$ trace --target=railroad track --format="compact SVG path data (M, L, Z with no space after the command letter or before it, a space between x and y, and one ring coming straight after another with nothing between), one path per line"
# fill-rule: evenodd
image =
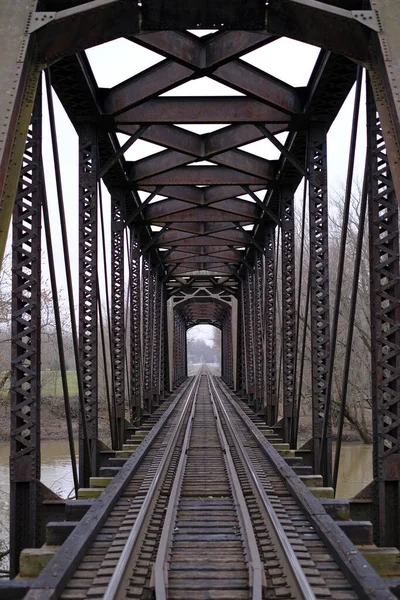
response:
M226 388L202 369L181 392L162 418L164 422L159 424L160 434L155 436L96 535L77 563L76 572L56 575L57 567L50 569L53 579L46 589L53 587L54 597L66 600L105 600L140 599L173 600L184 599L255 600L284 598L306 600L322 599L351 600L358 598L393 598L387 588L368 566L351 544L328 539L319 526L320 515L310 516L277 467L282 459L269 449L255 417L251 418L231 397ZM46 580L45 569L39 577L36 588L40 589L40 579ZM46 597L31 591L27 598Z

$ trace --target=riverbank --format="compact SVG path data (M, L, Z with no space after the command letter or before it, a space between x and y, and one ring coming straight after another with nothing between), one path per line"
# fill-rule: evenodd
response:
M50 396L41 398L41 440L67 440L68 436L64 405L64 401L62 397L55 397ZM10 434L10 419L9 396L4 394L0 396L0 442L8 442ZM110 439L108 413L107 409L101 404L99 408L99 437L104 443L108 444ZM75 439L78 439L79 419L78 399L73 396L70 400L71 407L72 425Z

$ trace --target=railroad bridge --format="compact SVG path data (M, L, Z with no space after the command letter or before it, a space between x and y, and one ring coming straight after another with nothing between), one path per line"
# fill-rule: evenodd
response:
M391 598L398 594L400 533L400 296L398 196L400 192L400 6L398 0L191 0L2 0L0 8L0 194L0 261L12 223L12 342L10 400L10 581L0 580L0 598L300 598ZM367 311L374 470L371 484L353 501L334 499L352 355L361 260L369 262L369 304ZM40 482L41 380L41 263L50 273L76 499L63 501ZM327 134L353 89L352 125L342 132L336 158L347 156L343 174L346 184L339 207L341 240L330 263ZM71 213L68 201L55 104L60 102L78 137L78 284L70 267ZM88 49L122 38L134 54L119 53L112 68L128 63L143 48L156 54L159 61L108 87L98 85ZM61 261L65 266L79 398L79 468L75 454L57 288ZM196 324L211 324L221 330L221 378L204 369L188 378L186 355L187 331ZM316 58L302 87L290 85L280 73L283 38L317 47ZM358 206L350 276L344 268L352 198L360 112L366 112L365 170ZM340 406L335 406L337 449L332 461L332 398L340 312L344 300L348 304L347 335L342 358ZM297 443L304 379L310 380L310 424L307 444ZM110 444L99 438L99 374L102 369L109 411ZM57 206L63 252L56 250L50 205ZM155 146L145 157L130 160L131 152L141 141ZM271 52L269 64L255 66L248 57L266 49ZM55 186L50 193L44 148L52 155ZM224 95L206 95L209 82L223 86ZM186 83L197 84L195 95L184 93ZM42 140L43 118L51 133ZM296 63L296 45L291 45L291 62ZM105 244L107 226L111 244Z

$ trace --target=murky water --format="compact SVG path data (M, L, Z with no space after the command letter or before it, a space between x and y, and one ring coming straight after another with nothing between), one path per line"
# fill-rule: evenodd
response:
M41 451L42 457L41 480L46 486L63 498L67 498L71 493L73 489L73 483L69 453L68 441L60 440L62 441L43 441ZM0 443L0 540L5 537L4 531L8 529L9 491L9 443Z
M372 480L372 446L361 444L343 444L340 467L340 473L337 497L348 498L353 496ZM73 483L70 463L68 443L64 441L44 441L42 445L42 473L41 480L45 485L64 498L73 493ZM9 444L0 442L0 541L8 539L9 478L8 466L9 462Z

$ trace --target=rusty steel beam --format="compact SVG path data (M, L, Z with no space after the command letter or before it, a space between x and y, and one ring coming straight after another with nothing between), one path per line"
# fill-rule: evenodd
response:
M251 185L265 185L274 178L274 167L272 162L270 162L261 176L254 176L228 167L220 166L194 166L178 167L157 175L142 179L140 184L147 185L174 185L178 184L183 185Z
M306 43L311 44L358 61L366 62L368 54L369 29L354 18L351 11L330 5L325 2L310 2L306 0L270 0L268 7L268 31L279 36L286 36Z
M169 211L166 214L158 216L156 215L152 216L147 213L143 214L143 221L146 222L158 223L160 222L165 223L192 222L205 222L209 221L220 222L220 223L225 222L239 221L245 223L251 223L259 221L262 215L253 216L251 214L241 214L238 212L228 212L221 210L217 207L199 207L185 210L175 214Z
M105 114L110 115L117 115L121 113L125 113L131 108L176 86L184 83L190 79L195 72L173 61L165 60L121 83L108 91L103 102L103 109Z
M133 226L131 229L130 252L130 358L130 384L131 396L130 401L131 417L132 423L136 426L140 426L142 418L143 400L143 373L142 364L143 360L142 343L142 312L140 264L140 253L138 236L138 232Z
M323 422L325 411L327 381L330 356L329 282L328 220L327 161L326 131L324 125L315 124L310 126L308 140L309 201L310 255L311 297L311 337L312 353L311 357L312 377L312 404L313 421L312 428L312 448L315 473L319 471L319 459L322 443ZM322 468L322 474L326 485L330 485L331 479L331 422L328 426L326 445L327 450Z
M297 91L291 86L245 62L240 60L236 60L226 64L213 71L211 77L216 80L251 97L258 99L289 114L300 113L303 104Z
M116 440L120 450L125 440L125 364L124 356L125 344L124 275L124 230L123 207L118 194L111 198L111 330L112 342L111 346L114 381L112 388L114 395L112 409L113 416L115 420Z
M295 264L295 226L294 193L291 188L282 188L281 193L281 217L282 239L282 331L283 380L283 433L285 442L290 442L294 415L295 384L296 339L296 309Z
M0 12L0 38L8 52L3 52L0 67L0 121L1 125L0 132L0 265L2 264L20 173L27 135L41 69L41 62L30 35L28 23L36 8L37 0L5 0L1 3Z
M12 578L18 574L20 553L25 547L37 547L40 543L40 529L39 508L40 500L40 412L41 390L41 232L42 163L41 152L41 96L37 96L25 146L24 159L13 215L12 238L12 294L11 317L11 379L10 396L11 422L10 445L10 568Z
M67 55L74 54L92 46L104 43L117 38L131 35L139 30L139 7L128 0L97 0L93 2L86 2L82 5L65 8L54 13L51 19L38 29L35 40L44 62L49 64Z
M263 254L256 250L254 260L254 339L255 361L255 411L259 414L264 413L264 405L265 401L264 392L265 387L264 374L264 354L263 350L264 334L263 305Z
M378 116L370 87L368 87L368 104L369 192L369 213L371 324L372 413L373 433L373 506L374 538L377 544L398 546L400 542L400 524L399 519L400 499L400 434L399 413L400 391L400 311L399 216L398 198L396 195L383 136L381 120Z
M81 487L87 487L89 483L89 477L97 472L98 442L98 331L97 298L98 294L97 275L97 131L92 125L82 125L79 134L79 352L82 369L83 393L85 408L85 415L80 415L79 464L79 481ZM86 428L88 439L86 443L83 433L82 419L86 419ZM86 451L87 443L89 447L89 457Z
M124 112L115 117L116 126L121 126L125 123L201 123L219 123L255 122L288 124L291 117L285 113L257 100L245 97L227 96L225 97L178 97L174 98L168 97L162 97L148 100L139 105Z
M265 268L264 275L265 295L264 310L265 332L265 371L266 393L266 407L265 412L267 425L273 425L277 423L278 417L278 411L276 351L276 316L275 312L276 296L276 272L275 227L272 223L266 228L265 247Z

